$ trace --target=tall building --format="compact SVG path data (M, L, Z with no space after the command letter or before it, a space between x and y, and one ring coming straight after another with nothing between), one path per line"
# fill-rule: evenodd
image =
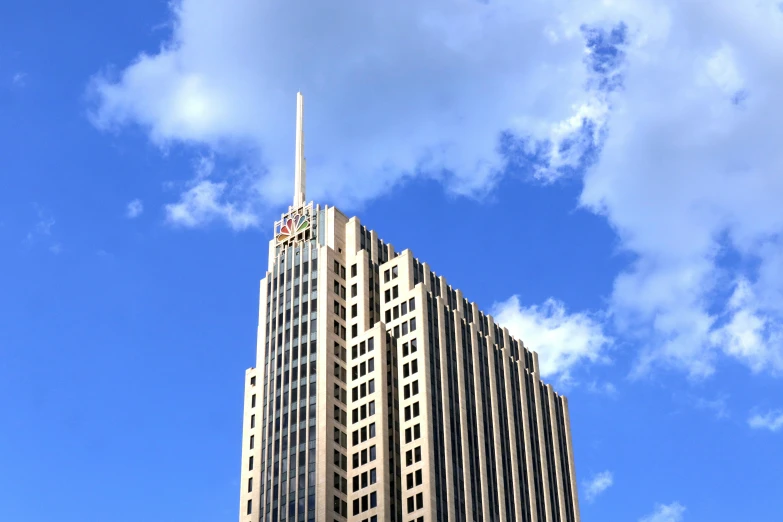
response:
M407 250L398 252L355 217L349 218L335 208L306 202L302 95L297 95L295 186L293 204L275 225L274 238L269 242L268 271L261 281L256 367L246 371L243 425L240 522L386 521L407 522L483 521L580 522L567 399L541 381L537 356L503 328Z

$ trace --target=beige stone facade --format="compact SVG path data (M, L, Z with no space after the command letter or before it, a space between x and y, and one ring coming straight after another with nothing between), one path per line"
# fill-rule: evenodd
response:
M349 219L336 209L310 207L307 239L285 238L269 242L269 271L261 282L257 366L246 371L240 521L436 521L481 520L486 521L579 522L579 515L567 401L540 380L537 356L486 315L408 250L398 253L354 218Z
M398 253L354 217L349 219L334 207L304 206L304 172L297 176L295 203L275 226L275 236L269 244L269 270L261 281L256 367L246 371L239 522L350 521L442 522L463 521L580 522L567 400L540 379L537 355L526 347L407 250ZM303 170L304 160L298 135L297 156ZM302 133L300 96L298 133Z

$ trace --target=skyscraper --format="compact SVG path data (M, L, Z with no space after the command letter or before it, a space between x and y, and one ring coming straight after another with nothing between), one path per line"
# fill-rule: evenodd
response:
M295 185L293 204L276 224L269 246L268 271L261 281L256 367L246 370L242 455L240 522L351 521L441 522L468 521L580 522L567 400L541 381L537 356L503 328L407 250L398 252L354 217L349 218L335 208L306 202L303 118L303 97L297 94Z

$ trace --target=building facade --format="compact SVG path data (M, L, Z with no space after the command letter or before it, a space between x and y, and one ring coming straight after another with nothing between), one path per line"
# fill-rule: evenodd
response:
M540 379L537 356L408 250L398 252L354 217L347 217L335 208L306 203L302 94L297 95L297 123L294 203L277 223L269 247L268 270L261 282L256 367L246 371L243 421L240 522L387 521L403 522L512 521L535 522L580 522L567 399Z

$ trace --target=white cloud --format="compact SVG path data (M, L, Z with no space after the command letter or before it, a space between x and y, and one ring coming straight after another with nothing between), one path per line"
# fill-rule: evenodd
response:
M682 369L695 379L712 375L720 357L733 358L756 372L783 372L783 208L778 201L783 190L783 151L777 138L783 130L783 15L776 0L703 2L675 0L566 0L523 2L457 0L326 3L182 0L173 3L173 33L156 54L142 54L116 76L96 76L92 85L96 102L93 120L101 128L138 123L161 146L178 141L244 160L242 176L195 178L167 211L169 221L191 227L222 220L237 230L257 223L260 208L287 203L292 191L294 91L305 92L309 196L349 207L363 203L412 175L440 178L452 192L480 195L493 187L509 159L498 153L498 137L503 130L528 140L509 149L520 154L540 153L529 174L548 183L577 166L598 140L603 147L585 174L580 205L606 218L634 260L616 279L608 307L620 335L644 345L634 372L639 376L660 365ZM582 26L607 28L625 23L622 59L607 60L606 45L586 49ZM622 87L609 92L598 81L621 73ZM599 60L611 70L599 77L588 72L588 60ZM547 358L547 370L555 372L574 357ZM577 359L595 351L592 344ZM727 253L741 261L726 262Z
M610 397L616 397L618 392L616 387L613 383L609 382L602 382L592 381L587 384L587 390L591 393L606 395Z
M148 130L152 140L161 145L178 141L222 151L246 147L259 184L253 203L264 205L287 203L292 192L294 93L300 88L305 94L309 193L314 197L350 207L378 195L406 177L420 174L447 179L448 188L460 193L482 193L494 184L506 161L497 151L500 132L509 128L536 139L553 161L539 175L551 178L553 167L574 166L587 143L575 138L584 118L602 120L608 111L603 95L584 88L590 77L583 61L585 43L577 20L558 20L558 6L545 3L450 1L364 3L355 1L320 6L298 2L235 0L218 5L204 0L184 0L173 3L173 34L156 55L142 54L116 76L98 75L91 85L97 103L92 120L102 129L136 122ZM558 145L565 140L576 141L567 151ZM247 194L238 194L233 201L247 204ZM336 23L323 24L325 16Z
M37 204L33 204L37 215L37 219L35 223L25 236L23 243L31 248L34 244L47 243L49 251L54 254L58 254L62 252L62 245L53 239L52 234L52 229L56 223L54 217L45 209Z
M12 76L11 80L14 86L20 87L24 87L26 84L27 74L23 72L17 72Z
M729 417L729 412L726 397L721 397L711 400L700 397L693 397L691 400L692 404L698 409L708 411L713 413L717 419L724 419Z
M613 474L609 471L605 471L595 475L595 476L584 484L583 487L587 501L592 502L599 495L613 485Z
M666 505L661 504L656 506L655 511L651 514L640 519L640 522L681 522L686 508L677 502L673 502L673 503Z
M143 205L142 201L138 199L135 199L128 203L126 210L126 216L130 219L135 218L142 214L143 210Z
M249 182L249 177L243 172L236 173L233 179L225 176L220 182L209 179L216 176L215 160L213 155L199 157L194 164L194 175L192 180L188 182L177 203L165 205L166 220L170 225L193 228L216 222L224 222L234 230L238 231L257 226L259 222L257 208L246 195L255 189L244 184ZM237 197L237 192L243 192L243 197Z
M683 369L696 379L713 374L719 355L735 358L754 371L783 371L781 328L783 274L775 264L783 255L783 244L777 237L783 226L783 210L776 195L783 192L783 180L778 173L783 163L783 152L773 137L781 131L782 92L774 86L783 81L783 17L773 2L741 3L723 1L707 4L680 2L660 2L658 10L665 14L666 23L630 22L625 88L612 98L613 106L600 159L587 173L580 203L607 218L636 260L615 280L610 309L624 335L636 336L645 346L635 372L642 375L659 364ZM758 263L758 275L741 267ZM726 262L727 253L742 260ZM637 7L645 2L624 2ZM647 39L632 37L646 32Z
M218 183L205 180L196 183L182 194L179 202L165 206L168 223L189 228L197 227L218 220L225 220L233 230L243 230L258 224L258 219L252 211L238 208L236 204L225 202L226 182Z
M783 411L770 411L765 414L756 414L750 417L748 421L749 426L754 429L766 429L773 432L777 432L783 428Z
M523 341L526 347L538 353L541 376L557 376L564 380L570 379L570 370L578 363L586 361L595 362L604 358L605 349L611 344L611 340L605 335L599 322L584 313L567 313L564 304L553 299L549 299L542 305L525 307L521 306L518 296L513 296L504 302L496 303L492 306L492 314L497 324L506 327L513 336Z

